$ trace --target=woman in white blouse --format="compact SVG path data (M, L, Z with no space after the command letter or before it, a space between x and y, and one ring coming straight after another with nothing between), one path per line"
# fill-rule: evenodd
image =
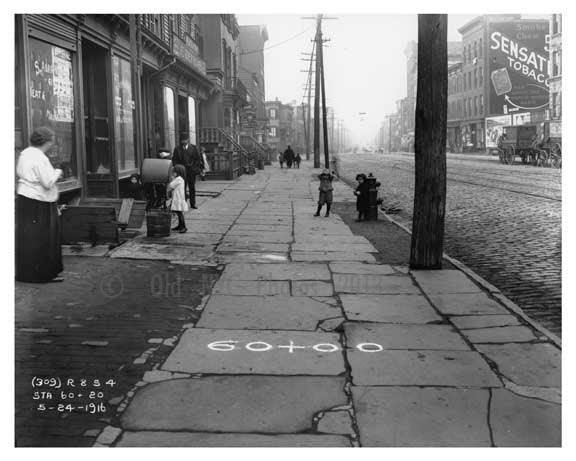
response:
M24 282L48 282L63 281L58 275L63 270L58 218L57 202L59 194L56 183L62 174L62 170L53 168L46 154L54 144L55 134L51 129L44 127L38 127L30 137L30 146L21 152L17 164L16 235L16 280Z

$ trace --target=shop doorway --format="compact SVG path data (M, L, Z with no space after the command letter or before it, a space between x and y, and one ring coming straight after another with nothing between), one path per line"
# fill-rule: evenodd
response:
M111 141L111 126L109 97L110 93L109 86L109 58L107 50L87 40L82 40L83 97L86 159L86 195L92 197L116 197L118 188L114 168Z
M179 136L185 135L190 136L189 129L189 120L188 101L186 96L178 95L178 122Z

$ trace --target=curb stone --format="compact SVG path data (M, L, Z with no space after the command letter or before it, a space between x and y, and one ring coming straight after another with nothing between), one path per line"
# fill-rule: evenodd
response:
M527 316L521 308L503 294L500 290L480 276L467 266L461 262L443 252L443 257L474 281L491 294L505 307L519 316L527 323L547 338L548 340L561 349L561 339L553 333ZM388 221L394 224L402 229L410 235L412 234L410 229L379 210L379 213L383 215Z

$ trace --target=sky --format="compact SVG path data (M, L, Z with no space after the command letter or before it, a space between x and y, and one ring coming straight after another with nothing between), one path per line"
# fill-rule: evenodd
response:
M358 144L370 144L386 114L395 112L395 102L406 95L406 57L404 53L407 44L412 40L417 41L417 16L413 14L342 14L329 16L337 19L323 21L323 36L330 40L324 50L325 80L327 104L335 109L335 117L342 119ZM316 20L303 19L303 15L288 14L256 15L238 14L239 25L263 24L267 26L269 38L265 50L265 87L267 101L277 99L285 103L302 103L309 64L302 53L311 53ZM460 14L448 16L448 41L460 41L459 28L478 15L474 14ZM526 17L549 17L545 15L527 15Z

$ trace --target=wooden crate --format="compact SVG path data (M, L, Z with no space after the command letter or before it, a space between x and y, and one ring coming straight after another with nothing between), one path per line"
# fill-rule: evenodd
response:
M98 206L111 207L115 208L118 224L121 228L134 229L139 229L143 224L145 217L146 205L146 201L141 201L130 199L108 198L84 198L80 201L80 205L85 206Z
M119 243L118 226L115 207L85 206L80 205L68 207L62 211L62 244L74 244L82 242L86 242L94 244L111 243Z

